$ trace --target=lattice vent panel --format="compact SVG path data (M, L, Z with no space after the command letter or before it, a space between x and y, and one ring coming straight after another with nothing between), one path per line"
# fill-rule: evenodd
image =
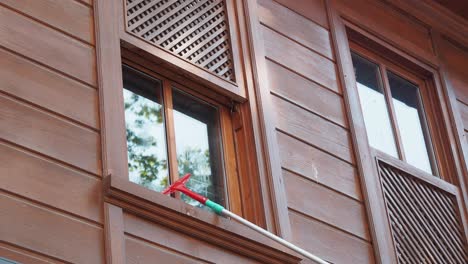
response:
M393 237L399 263L458 263L463 264L468 263L466 246L462 226L458 215L455 197L444 191L380 161L379 168L383 186L385 201L390 220Z
M229 37L228 22L224 0L126 0L126 11L127 31L155 45L163 48L228 80L235 81L234 70L232 58L231 45Z

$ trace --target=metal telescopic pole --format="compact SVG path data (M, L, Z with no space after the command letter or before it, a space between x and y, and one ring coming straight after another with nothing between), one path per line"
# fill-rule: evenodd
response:
M254 230L270 238L283 245L317 263L322 264L329 264L329 263L301 248L275 235L254 224L235 214L225 209L220 213L225 217L229 217Z
M185 186L185 184L189 179L191 175L187 174L178 180L163 191L163 194L169 194L178 191L183 193L195 200L208 207L218 214L225 217L229 217L250 228L268 237L298 253L317 263L322 264L329 264L329 263L305 250L269 232L258 226L227 210L223 206L218 204L199 194L192 191Z

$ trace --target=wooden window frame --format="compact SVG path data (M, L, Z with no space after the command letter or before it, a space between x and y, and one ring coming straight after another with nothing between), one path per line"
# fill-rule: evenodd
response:
M468 233L466 214L466 209L462 204L466 204L465 187L463 173L462 158L459 153L460 143L454 127L454 112L453 99L447 98L447 94L453 98L453 92L445 79L446 71L437 56L424 56L413 49L407 49L405 45L401 45L383 37L379 32L367 31L365 25L359 26L357 20L351 15L345 14L338 10L335 1L327 0L332 41L336 54L339 78L342 85L347 115L349 119L354 149L356 154L357 166L360 175L364 199L369 220L373 246L377 263L397 263L396 255L384 201L382 186L377 175L378 170L376 165L379 160L379 153L375 153L369 145L356 86L349 42L354 41L360 42L373 51L388 55L419 75L430 81L425 84L433 90L430 101L440 106L440 112L436 112L434 116L440 121L438 125L443 126L447 133L435 135L446 139L449 145L435 146L446 155L442 157L447 172L441 172L448 179L442 179L425 174L425 181L437 185L442 189L455 191L460 211L462 224L467 235ZM392 158L392 165L403 171L414 173L413 168L400 160ZM434 45L441 41L436 31L432 33ZM418 169L416 173L422 173Z
M396 145L398 154L400 160L411 166L406 159L404 148L402 141L401 132L398 124L390 86L387 72L390 71L418 87L421 105L419 111L423 112L421 123L425 138L425 142L430 162L433 175L439 177L446 179L451 179L448 177L443 177L440 173L439 167L442 161L437 158L445 153L437 154L434 145L444 144L444 142L435 142L442 139L433 136L439 134L436 130L443 129L435 125L434 114L434 103L430 99L431 90L432 86L428 83L432 82L412 72L396 62L386 58L370 50L355 42L349 41L351 52L373 63L378 66L379 73L383 91ZM380 156L391 156L381 151L378 151Z
M224 190L223 194L226 200L226 207L238 214L242 216L240 190L238 182L237 163L234 146L234 140L232 130L232 117L228 106L207 95L190 88L190 84L188 84L182 80L175 81L157 71L157 67L147 68L134 62L131 58L135 56L125 52L126 56L122 58L122 63L130 68L162 82L162 95L165 125L166 142L168 158L168 165L170 184L179 179L176 146L174 117L173 116L173 106L172 93L173 89L179 90L197 99L215 107L218 111L220 126L220 133L222 145L221 151L223 163L221 168L223 172L222 178ZM180 194L176 193L175 198L180 200Z

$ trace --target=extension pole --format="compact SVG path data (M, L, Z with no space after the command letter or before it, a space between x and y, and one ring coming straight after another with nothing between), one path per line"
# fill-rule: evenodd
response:
M250 228L268 237L298 253L317 263L322 264L329 264L329 263L305 250L275 235L256 225L237 215L226 209L222 206L199 194L192 191L185 186L185 184L189 179L191 175L187 174L163 191L163 194L168 194L172 193L176 191L180 191L188 196L213 210L217 214L225 217L229 217Z

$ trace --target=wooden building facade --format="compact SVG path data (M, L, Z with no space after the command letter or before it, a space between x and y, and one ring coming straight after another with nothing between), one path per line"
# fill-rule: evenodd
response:
M313 263L305 258L231 220L219 217L179 195L170 198L159 191L189 171L202 183L192 186L228 207L232 211L332 263L467 263L468 221L468 6L457 1L419 0L11 0L0 0L0 263L146 263ZM181 145L190 150L181 154Z

